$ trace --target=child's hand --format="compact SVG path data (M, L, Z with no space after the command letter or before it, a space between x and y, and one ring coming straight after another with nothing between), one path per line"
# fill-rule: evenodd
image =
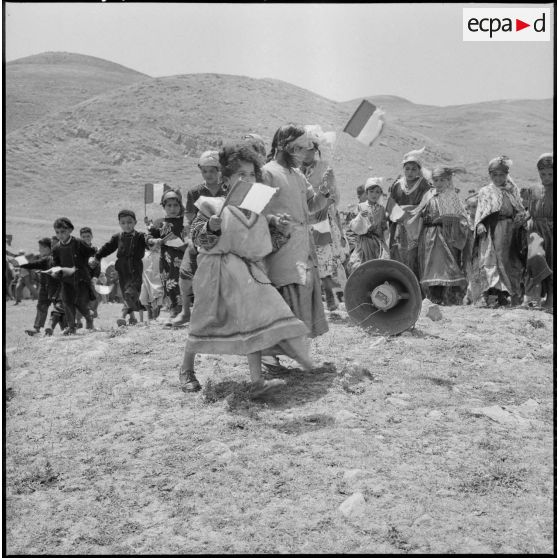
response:
M88 261L88 265L93 269L98 265L98 261L94 257L90 257Z
M220 230L221 228L222 219L216 215L212 215L209 220L208 225L208 229L211 231L215 232Z
M478 236L482 236L486 234L487 231L486 230L485 226L481 223L478 224L476 231Z
M145 215L144 220L145 225L149 225L152 224L152 220L150 219L146 216Z
M291 232L293 223L291 216L287 214L278 214L273 221L275 226L282 234L287 235Z

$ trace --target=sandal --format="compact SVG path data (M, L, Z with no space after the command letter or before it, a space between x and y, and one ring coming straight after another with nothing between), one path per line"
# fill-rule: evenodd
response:
M201 386L195 375L194 371L179 369L179 380L182 391L187 392L193 392L201 390Z

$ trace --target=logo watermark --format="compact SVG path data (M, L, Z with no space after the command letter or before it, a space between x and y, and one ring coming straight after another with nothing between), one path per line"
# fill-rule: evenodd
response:
M553 22L551 8L463 8L463 41L551 41L551 29Z

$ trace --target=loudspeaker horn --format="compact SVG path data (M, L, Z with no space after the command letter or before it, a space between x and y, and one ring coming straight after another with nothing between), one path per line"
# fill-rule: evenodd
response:
M348 278L344 292L345 307L350 317L357 325L375 333L391 335L398 334L414 326L420 314L422 303L422 296L419 282L411 269L402 263L395 260L377 259L366 262L355 269Z

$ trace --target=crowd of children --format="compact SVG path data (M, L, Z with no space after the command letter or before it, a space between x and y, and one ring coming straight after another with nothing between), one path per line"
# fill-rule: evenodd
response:
M349 274L371 259L390 258L403 262L416 274L425 296L440 304L472 303L494 306L523 304L553 308L553 154L543 154L536 164L542 184L539 189L519 189L510 175L511 161L502 155L488 164L489 183L462 203L451 179L463 169L441 165L428 172L417 150L403 156L401 173L385 193L381 178L372 177L356 189L359 202L354 213L343 223L339 210L339 193L333 169L321 155L324 136L319 126L286 125L276 130L267 159L264 140L257 134L248 134L216 151L205 151L197 163L204 182L187 191L185 206L179 188L165 191L160 202L166 215L152 222L145 218L146 232L136 231L137 220L133 211L124 208L116 214L120 230L98 249L92 245L92 229L83 226L79 238L72 235L74 226L66 216L54 221L55 236L39 240L39 256L17 266L20 276L15 299L26 285L38 300L34 326L26 332L35 336L45 325L51 304L51 321L44 334L51 335L58 324L66 336L76 333L82 316L87 330L92 330L99 302L111 291L119 292L124 305L117 326L135 325L146 310L148 319L157 319L164 304L170 312L165 326L190 325L179 381L185 392L201 389L194 372L195 353L246 354L255 394L262 394L280 382L261 379L262 362L272 369L284 354L296 360L304 368L312 368L308 340L329 331L322 296L329 310L335 310ZM260 214L239 206L256 181L276 190ZM101 272L101 260L116 252L114 269ZM36 294L24 277L32 271L40 272Z

